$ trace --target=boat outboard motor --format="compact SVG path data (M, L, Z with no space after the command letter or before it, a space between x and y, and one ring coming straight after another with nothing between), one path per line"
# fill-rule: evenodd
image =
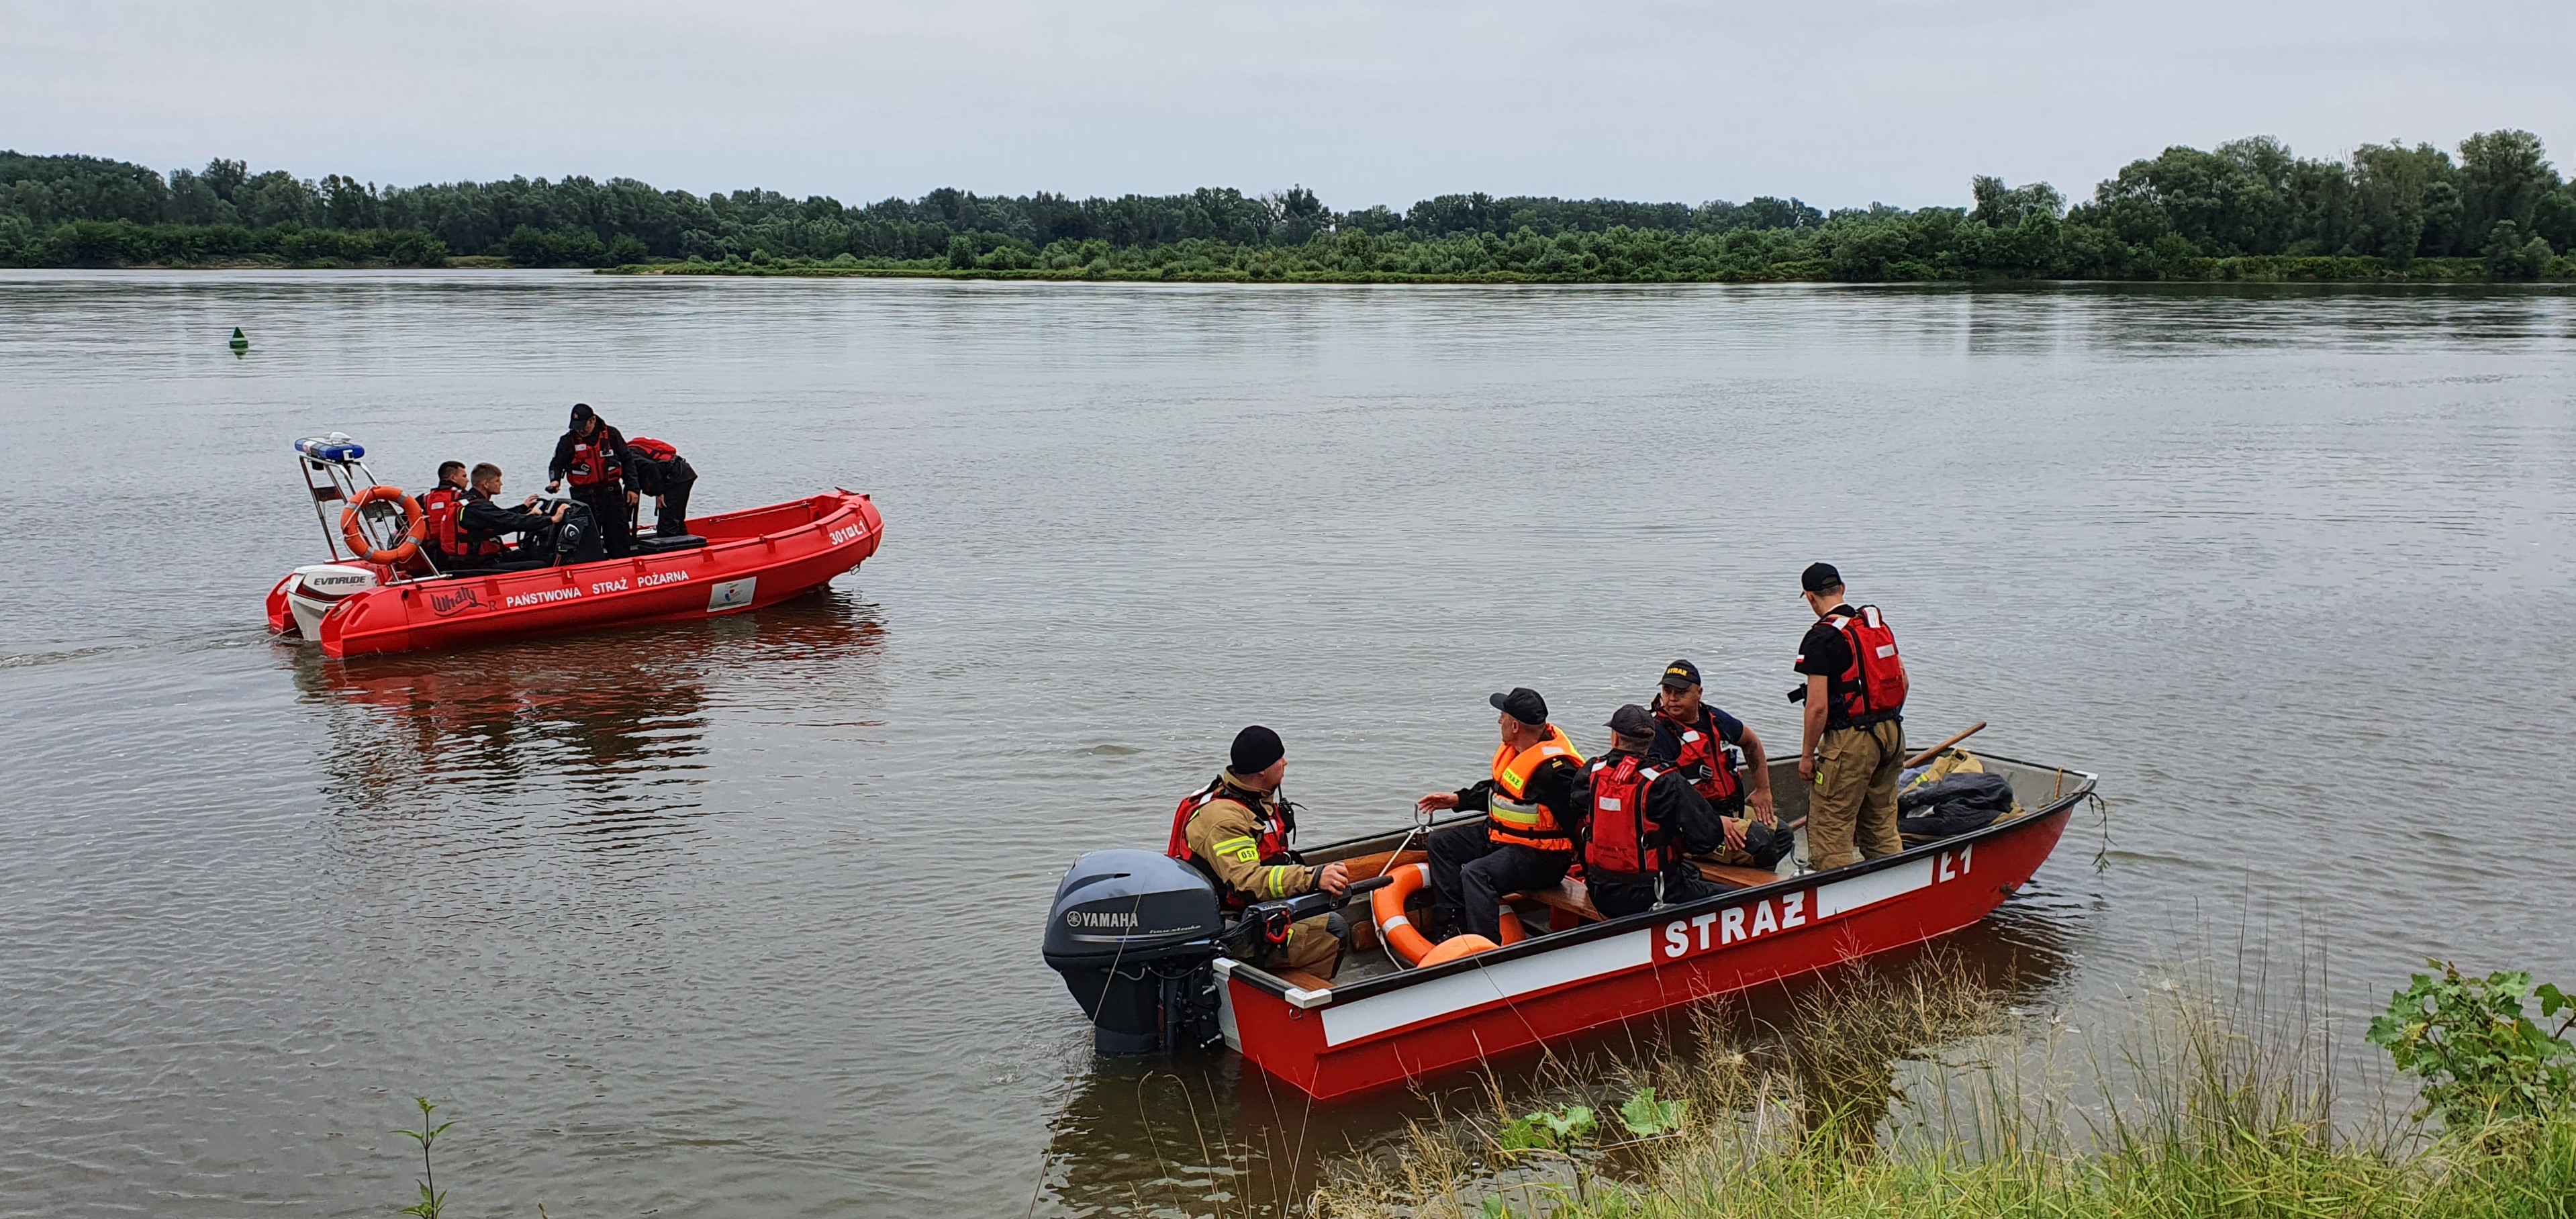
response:
M1095 1026L1095 1047L1103 1054L1130 1055L1202 1047L1221 1037L1219 993L1213 965L1218 956L1254 960L1266 945L1284 942L1294 923L1339 909L1344 903L1392 882L1383 876L1353 883L1339 896L1315 892L1249 906L1230 925L1224 921L1214 885L1196 868L1153 851L1125 849L1094 851L1078 859L1058 888L1043 951Z
M1130 1055L1206 1045L1221 1036L1213 963L1221 951L1218 939L1223 929L1217 891L1205 876L1187 864L1150 850L1114 849L1089 852L1076 861L1059 886L1042 948L1047 965L1059 972L1095 1028L1095 1046L1103 1054Z

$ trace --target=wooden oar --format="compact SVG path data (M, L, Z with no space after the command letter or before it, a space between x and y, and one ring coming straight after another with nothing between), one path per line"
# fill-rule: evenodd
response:
M1902 763L1903 768L1911 768L1925 764L1939 755L1987 726L1986 722L1980 721L1937 745L1913 756Z

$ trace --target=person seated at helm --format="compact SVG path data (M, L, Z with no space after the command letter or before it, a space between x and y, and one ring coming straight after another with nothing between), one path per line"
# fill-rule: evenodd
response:
M1519 688L1490 696L1501 740L1491 762L1491 777L1459 791L1426 793L1416 805L1424 813L1454 809L1487 813L1484 823L1449 826L1431 833L1427 845L1432 893L1431 939L1467 932L1501 943L1500 909L1504 895L1550 888L1562 881L1574 859L1574 844L1559 813L1568 806L1570 786L1584 760L1561 731L1549 722L1545 699L1533 689Z
M1244 728L1232 742L1228 767L1205 788L1180 802L1167 854L1196 867L1215 883L1229 911L1239 911L1252 904L1318 891L1338 896L1348 887L1347 866L1337 861L1318 868L1303 864L1290 844L1294 832L1293 807L1278 795L1285 768L1284 744L1274 730L1256 725ZM1349 942L1349 925L1340 913L1328 913L1291 924L1285 942L1264 946L1251 964L1265 968L1294 968L1330 979Z
M540 498L531 494L520 507L510 508L495 501L503 486L503 473L496 464L484 463L474 466L460 516L460 539L467 554L480 553L488 544L497 545L502 536L512 534L526 535L559 526L569 508L569 503L556 505L551 514L533 510Z
M1655 729L1648 759L1677 769L1719 814L1724 831L1723 846L1707 855L1712 862L1769 869L1792 850L1795 834L1778 826L1764 744L1752 728L1704 699L1700 673L1693 661L1678 658L1665 668L1651 708ZM1740 747L1745 759L1746 772L1739 776L1725 746Z
M1616 711L1606 725L1611 729L1611 751L1585 764L1571 790L1571 821L1581 837L1584 875L1591 903L1604 917L1615 918L1664 905L1679 904L1725 891L1703 877L1686 854L1717 848L1723 837L1718 814L1676 765L1650 757L1656 731L1655 719L1642 707L1631 703Z

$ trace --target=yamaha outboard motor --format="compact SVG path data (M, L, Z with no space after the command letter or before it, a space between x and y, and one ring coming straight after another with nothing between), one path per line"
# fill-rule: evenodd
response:
M1131 1055L1204 1046L1221 1036L1213 962L1220 954L1221 915L1217 892L1207 878L1188 864L1149 850L1115 849L1090 852L1077 860L1058 888L1042 950L1047 964L1062 974L1070 991L1095 1026L1095 1046L1103 1054Z

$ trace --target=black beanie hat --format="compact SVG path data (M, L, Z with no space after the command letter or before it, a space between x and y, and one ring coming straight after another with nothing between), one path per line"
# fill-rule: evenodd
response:
M1234 738L1231 748L1231 770L1238 776L1254 775L1264 770L1284 757L1284 745L1278 734L1264 726L1254 725L1245 728Z

